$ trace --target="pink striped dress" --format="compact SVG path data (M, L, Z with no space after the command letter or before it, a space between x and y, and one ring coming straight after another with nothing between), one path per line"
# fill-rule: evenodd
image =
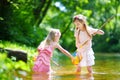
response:
M52 56L53 49L50 45L50 47L47 47L43 49L44 48L38 47L38 51L39 53L35 62L34 61L33 71L36 72L45 72L46 73L50 71L50 60Z

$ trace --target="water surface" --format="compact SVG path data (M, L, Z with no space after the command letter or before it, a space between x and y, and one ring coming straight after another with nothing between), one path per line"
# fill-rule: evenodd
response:
M95 62L96 63L93 67L93 74L88 74L88 73L85 67L81 69L83 70L82 71L81 74L77 74L77 76L75 72L76 66L72 65L72 64L69 58L65 59L61 57L59 57L61 58L57 60L57 63L60 65L58 66L53 63L52 64L52 70L53 70L51 74L49 75L30 75L29 78L30 79L26 78L23 80L29 80L29 79L36 80L120 80L120 54L105 54L101 53L103 54L96 54L95 57L96 57Z

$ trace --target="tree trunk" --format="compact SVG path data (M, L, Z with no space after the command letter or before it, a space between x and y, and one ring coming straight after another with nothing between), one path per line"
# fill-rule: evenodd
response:
M38 26L36 27L38 27L40 23L41 23L45 16L47 12L52 1L50 0L41 0L40 5L35 9L34 10L35 22L34 27Z

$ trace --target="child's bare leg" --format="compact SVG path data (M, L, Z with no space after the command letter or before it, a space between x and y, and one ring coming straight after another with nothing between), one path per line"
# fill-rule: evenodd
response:
M76 73L80 73L81 71L81 67L79 66L77 66Z
M92 66L87 66L87 69L89 73L92 73Z

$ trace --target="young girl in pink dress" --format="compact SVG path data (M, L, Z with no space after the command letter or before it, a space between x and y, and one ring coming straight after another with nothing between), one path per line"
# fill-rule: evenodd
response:
M50 62L52 55L54 49L57 48L63 53L69 57L73 60L73 58L71 54L69 52L62 48L58 42L61 35L60 31L57 29L51 29L51 30L45 40L41 42L39 46L38 47L38 53L39 53L35 62L34 61L33 71L39 73L48 73L50 70Z
M101 30L92 28L93 27L90 27L87 25L85 17L83 15L79 14L80 15L77 15L73 17L73 21L76 27L75 28L75 34L74 34L76 41L77 52L77 56L80 56L81 54L82 58L82 59L77 66L77 70L75 71L80 72L81 72L81 67L85 67L86 66L89 73L92 73L92 65L93 65L95 64L94 59L95 59L94 54L92 47L92 35L98 34L102 35L105 33Z

